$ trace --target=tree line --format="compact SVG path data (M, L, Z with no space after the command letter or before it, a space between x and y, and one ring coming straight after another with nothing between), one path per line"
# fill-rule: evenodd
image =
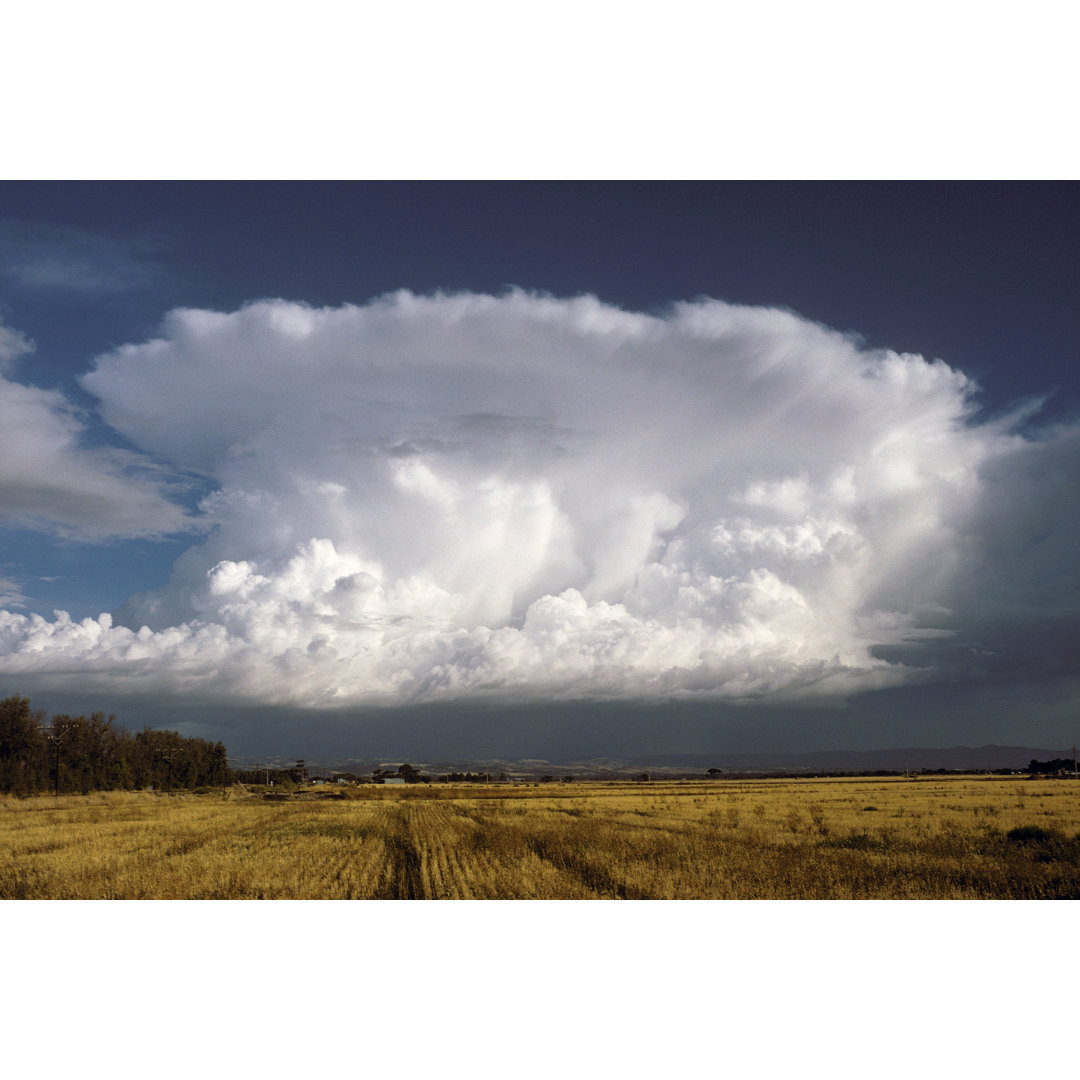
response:
M45 712L32 710L29 699L14 696L0 701L0 792L18 795L77 793L105 790L159 789L168 791L220 785L233 781L223 743L185 737L174 731L146 729L133 733L115 725L115 718L96 711L88 717L59 714L47 719Z
M1077 766L1076 758L1058 758L1045 761L1033 759L1029 763L1027 771L1032 774L1075 775Z
M238 783L245 785L265 785L291 787L306 783L308 778L306 763L299 759L292 768L282 768L258 765L251 767L234 769L231 774Z

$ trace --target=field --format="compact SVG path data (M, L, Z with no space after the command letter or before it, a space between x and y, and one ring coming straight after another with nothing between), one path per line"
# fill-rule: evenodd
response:
M171 796L142 792L0 800L0 898L83 899L1080 899L1080 785L1070 780L936 776L917 778L788 779L627 783L323 788L286 799L247 792Z

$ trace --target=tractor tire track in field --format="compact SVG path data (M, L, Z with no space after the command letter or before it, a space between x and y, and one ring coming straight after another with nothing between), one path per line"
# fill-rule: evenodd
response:
M574 899L596 896L627 898L629 889L619 879L601 869L583 853L587 843L575 821L569 831L560 823L535 833L516 816L494 816L484 807L471 807L458 810L464 833L457 860L465 874L474 896L485 899L540 897ZM565 813L560 806L553 812Z
M397 807L384 838L386 858L386 869L375 892L374 899L405 900L419 900L428 898L424 883L421 853L412 834L410 817L405 806Z
M553 851L542 841L533 845L533 850L541 859L574 876L585 888L601 898L618 899L637 899L644 898L629 890L625 884L605 869L575 852L563 849Z

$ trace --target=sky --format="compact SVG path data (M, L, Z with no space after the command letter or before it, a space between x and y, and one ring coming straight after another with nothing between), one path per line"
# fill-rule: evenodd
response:
M1067 749L1077 738L1080 613L1076 560L1080 466L1078 187L1074 183L903 182L0 182L0 689L50 711L107 710L125 727L164 726L223 741L234 755L572 758L999 743Z

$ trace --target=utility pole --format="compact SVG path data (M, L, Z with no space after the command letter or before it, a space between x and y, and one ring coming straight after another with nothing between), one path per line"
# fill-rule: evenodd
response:
M54 730L46 735L54 748L54 766L55 770L54 787L54 797L58 798L59 790L60 749L62 740L73 729L74 725L70 724L54 725Z
M177 747L167 747L158 750L158 757L166 763L167 767L167 793L171 795L171 790L173 774L173 764L178 751Z

